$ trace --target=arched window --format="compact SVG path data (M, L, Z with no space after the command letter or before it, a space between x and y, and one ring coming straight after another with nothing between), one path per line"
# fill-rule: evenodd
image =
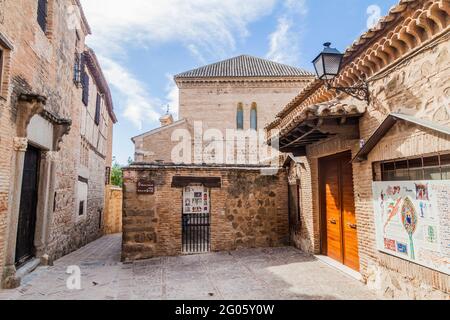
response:
M244 115L243 104L241 103L239 103L237 109L237 120L236 118L237 128L239 130L243 130L244 128Z
M257 107L256 103L253 103L251 108L250 117L250 127L252 130L256 130L258 129L257 120Z

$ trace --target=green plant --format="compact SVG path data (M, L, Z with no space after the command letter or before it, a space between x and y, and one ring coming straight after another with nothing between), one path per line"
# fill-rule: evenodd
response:
M123 183L123 180L122 167L116 160L114 156L113 161L113 165L111 171L111 184L117 186L122 187Z

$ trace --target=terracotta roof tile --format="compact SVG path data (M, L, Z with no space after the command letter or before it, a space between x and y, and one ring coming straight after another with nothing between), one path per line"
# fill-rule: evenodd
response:
M310 77L314 74L301 68L294 67L279 63L256 57L246 55L242 55L236 57L205 66L185 72L179 74L175 76L175 79L206 78L246 77Z

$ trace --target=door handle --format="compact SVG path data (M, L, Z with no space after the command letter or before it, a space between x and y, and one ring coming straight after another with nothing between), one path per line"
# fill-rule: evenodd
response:
M357 229L357 225L355 224L353 224L349 223L348 225L351 229L355 229L356 230Z
M334 225L338 224L336 223L338 222L334 219L329 220L330 223Z

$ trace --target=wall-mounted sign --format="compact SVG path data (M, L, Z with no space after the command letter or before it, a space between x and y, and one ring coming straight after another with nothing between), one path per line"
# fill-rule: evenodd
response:
M418 181L396 182L373 182L374 207L378 250L450 275L450 181Z
M148 194L153 195L155 192L155 184L153 180L141 179L137 181L137 189L136 189L138 194Z

